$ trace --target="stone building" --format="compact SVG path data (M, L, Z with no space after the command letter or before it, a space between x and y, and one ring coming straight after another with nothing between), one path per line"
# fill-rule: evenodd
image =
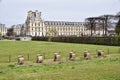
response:
M25 30L25 24L20 24L16 25L12 25L12 27L11 27L13 32L15 36L25 36L26 35Z
M45 36L45 26L43 20L41 18L41 12L39 12L36 10L35 12L29 11L28 14L26 22L25 21L26 27L26 35L29 36Z
M6 28L5 24L1 24L0 22L0 31L2 35L3 36L7 34L7 26Z
M46 35L47 37L47 32L52 31L54 31L52 35L51 33L51 36L81 36L85 35L85 30L84 23L80 22L71 22L57 21L45 21L44 24L45 22L45 27ZM56 33L57 34L54 33L55 31Z
M85 35L86 28L85 27L83 22L73 22L57 21L43 21L41 17L41 12L38 12L38 10L34 11L36 12L29 11L27 17L25 24L26 26L26 35L29 36L81 36Z

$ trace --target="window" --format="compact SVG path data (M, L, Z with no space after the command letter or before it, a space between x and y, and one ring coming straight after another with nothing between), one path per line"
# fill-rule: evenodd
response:
M36 27L36 22L35 25Z
M33 22L32 25L33 27Z
M40 23L38 23L38 26L40 26Z

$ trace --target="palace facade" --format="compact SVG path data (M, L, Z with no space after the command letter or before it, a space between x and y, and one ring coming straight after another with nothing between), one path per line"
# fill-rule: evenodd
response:
M41 12L38 12L38 10L34 11L36 12L29 11L27 17L25 24L26 26L26 35L29 36L81 36L85 35L86 31L86 28L83 22L73 22L57 21L43 21L41 17Z

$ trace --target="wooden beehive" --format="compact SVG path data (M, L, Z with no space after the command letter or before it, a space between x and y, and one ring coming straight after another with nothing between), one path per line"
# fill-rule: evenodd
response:
M74 52L70 52L69 55L69 59L71 60L75 60L76 54Z
M36 63L42 63L43 61L43 56L39 54L38 53Z
M98 50L98 57L104 57L104 51L102 50Z
M23 65L24 63L24 56L20 55L18 57L18 65Z
M60 61L61 59L61 55L59 53L55 53L54 56L54 61Z
M90 59L90 53L88 51L84 51L84 58L86 59Z

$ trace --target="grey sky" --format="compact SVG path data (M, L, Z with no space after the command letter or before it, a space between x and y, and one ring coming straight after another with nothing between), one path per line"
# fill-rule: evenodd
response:
M42 18L46 21L50 20L51 21L56 21L54 20L61 21L78 21L83 22L85 18L92 16L99 16L105 14L115 14L120 11L120 0L2 0L0 3L0 22L6 24L8 26L10 26L14 24L19 24L24 23L26 19L27 13L30 10L38 10L42 12Z

